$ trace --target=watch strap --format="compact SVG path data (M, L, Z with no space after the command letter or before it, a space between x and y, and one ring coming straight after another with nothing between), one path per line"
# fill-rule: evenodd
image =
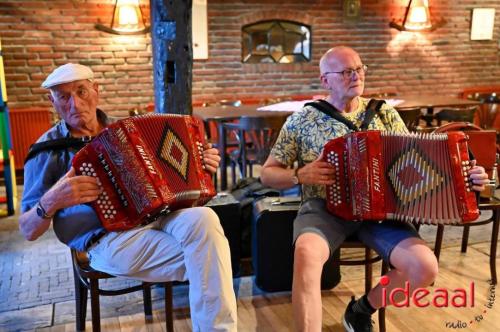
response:
M43 206L42 207L41 201L38 201L37 206L37 214L41 217L45 219L50 219L54 216L49 215ZM39 210L42 213L38 213Z

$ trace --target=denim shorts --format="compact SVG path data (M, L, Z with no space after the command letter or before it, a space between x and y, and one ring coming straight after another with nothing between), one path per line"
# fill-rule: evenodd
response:
M390 263L389 259L392 251L401 241L410 238L421 238L413 225L404 222L394 221L383 221L379 222L373 221L358 222L348 221L342 219L334 216L327 211L324 199L316 198L307 199L301 206L294 222L294 234L293 239L294 243L301 234L310 232L315 233L321 236L325 239L329 246L331 255L344 242L346 238L354 236L366 245L376 251L386 262Z

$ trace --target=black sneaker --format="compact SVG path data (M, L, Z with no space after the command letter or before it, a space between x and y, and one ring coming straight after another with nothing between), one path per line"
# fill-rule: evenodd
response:
M373 331L371 315L363 313L355 312L353 311L352 307L356 301L354 295L347 307L342 319L343 324L346 332L371 332Z

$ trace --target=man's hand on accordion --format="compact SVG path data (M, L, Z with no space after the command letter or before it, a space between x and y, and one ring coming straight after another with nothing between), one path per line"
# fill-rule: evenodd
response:
M61 209L80 204L88 203L97 199L99 194L102 192L97 182L96 178L89 176L75 176L75 169L72 167L43 197L47 197L47 209L54 212Z
M488 175L485 171L484 167L475 165L477 164L476 160L471 160L472 166L472 167L468 172L470 181L472 182L472 189L478 191L482 191L485 189L485 185L489 183Z
M334 183L333 176L335 172L335 167L329 163L323 160L323 151L318 158L312 162L307 164L301 168L297 171L297 176L301 184L329 185L331 185Z
M219 151L215 148L213 148L211 144L207 143L204 147L203 155L203 159L204 165L205 170L213 174L215 173L219 165L221 158L219 155Z

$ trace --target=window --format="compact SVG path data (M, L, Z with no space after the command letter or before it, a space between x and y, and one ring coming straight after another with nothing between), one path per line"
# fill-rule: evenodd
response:
M247 63L282 63L305 62L310 61L311 49L310 41L311 37L310 27L296 22L279 20L272 20L270 21L263 21L247 25L242 28L242 62Z

